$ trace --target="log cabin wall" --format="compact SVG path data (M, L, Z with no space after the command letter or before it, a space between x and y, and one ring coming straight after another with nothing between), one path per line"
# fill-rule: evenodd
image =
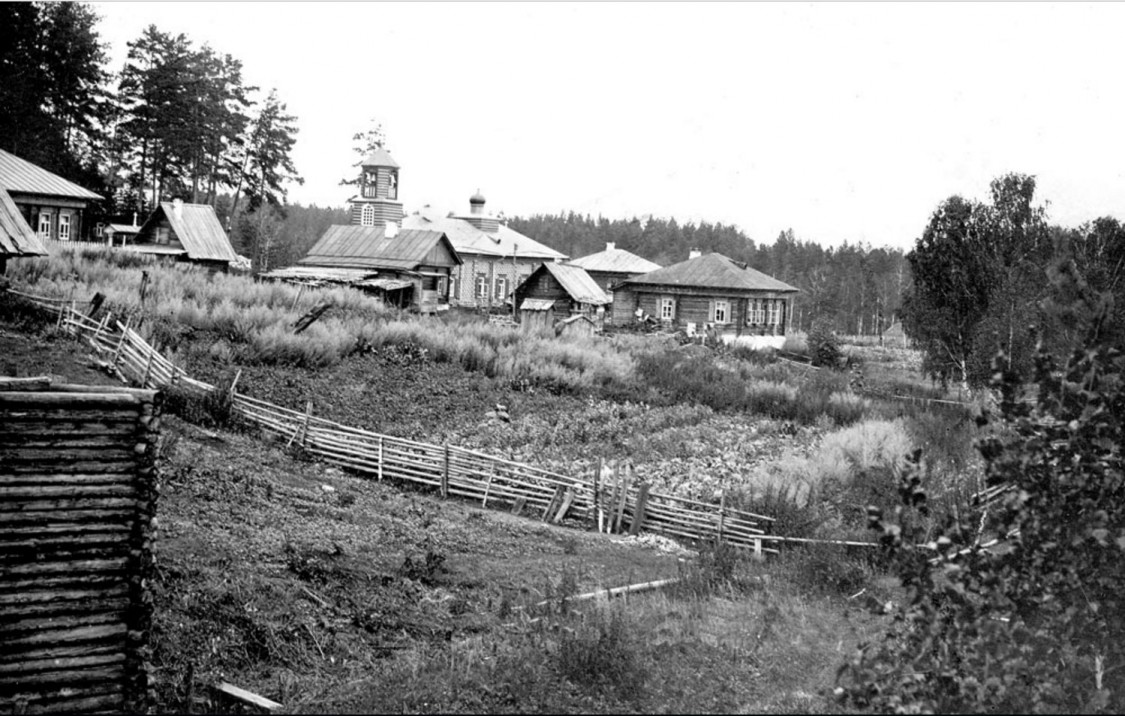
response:
M154 391L50 384L46 379L0 379L0 645L0 712L45 713L84 711L145 712L151 701L145 664L152 609L147 587L152 571L151 543L156 499L155 453L159 424L159 394Z

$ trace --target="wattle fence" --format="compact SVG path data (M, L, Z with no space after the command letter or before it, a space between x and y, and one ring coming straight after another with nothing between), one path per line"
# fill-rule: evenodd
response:
M789 540L768 533L773 518L729 507L651 491L647 484L635 484L621 471L611 471L608 479L600 466L587 476L577 478L460 447L414 441L352 427L311 415L311 406L303 413L237 393L231 386L232 413L239 419L297 444L326 463L381 479L394 479L426 486L448 496L480 501L483 507L506 508L523 515L530 513L548 522L562 523L564 519L603 532L637 534L647 532L696 541L715 540L759 553L777 551L764 545ZM77 310L74 300L41 298L9 289L10 293L56 313L59 327L85 338L113 370L144 388L176 387L199 397L216 391L213 385L193 379L150 346L137 332L106 315L97 321Z

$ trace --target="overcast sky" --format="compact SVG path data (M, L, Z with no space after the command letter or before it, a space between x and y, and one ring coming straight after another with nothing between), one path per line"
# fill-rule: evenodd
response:
M123 66L127 44L150 24L242 59L247 83L277 90L301 128L293 159L306 184L291 187L289 201L343 206L350 192L337 182L352 169L351 136L377 118L385 126L388 148L401 166L401 197L408 212L425 204L462 212L478 187L492 210L514 215L571 210L617 218L645 214L737 224L755 240L770 242L785 228L828 246L848 241L909 248L938 203L953 193L984 199L991 179L1012 170L1036 175L1052 220L1067 226L1106 214L1125 218L1125 103L1121 77L1125 64L1125 6L1118 4L603 4L95 3L116 72Z

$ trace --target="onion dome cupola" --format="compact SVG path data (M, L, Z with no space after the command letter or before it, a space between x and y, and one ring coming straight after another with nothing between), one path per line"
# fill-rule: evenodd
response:
M470 211L468 215L459 217L467 221L478 229L487 233L496 233L499 229L499 219L495 217L488 215L485 210L485 198L478 189L469 199Z

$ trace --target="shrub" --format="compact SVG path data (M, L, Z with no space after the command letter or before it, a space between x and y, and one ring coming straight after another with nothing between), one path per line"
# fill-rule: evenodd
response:
M819 319L813 323L808 335L808 349L813 365L834 368L838 368L842 354L838 338L832 329L831 324L827 319Z
M643 691L647 671L640 656L640 647L634 635L636 625L631 623L621 604L596 607L586 612L574 626L562 628L555 659L560 673L571 682L609 692L622 699L633 699Z
M994 505L947 516L937 538L922 547L914 546L928 503L916 454L899 487L902 504L893 515L873 508L870 519L881 540L900 561L900 578L912 591L912 600L885 641L865 645L857 658L840 671L838 694L852 704L880 711L939 712L1122 712L1125 708L1125 467L1120 448L1125 412L1125 356L1106 341L1096 320L1084 348L1076 350L1061 371L1045 351L1039 351L1034 370L1038 393L1034 406L1021 402L1025 389L1002 355L994 362L993 388L1000 394L999 419L1007 429L979 441L989 485L1010 487ZM991 536L1000 542L993 548L985 547Z

